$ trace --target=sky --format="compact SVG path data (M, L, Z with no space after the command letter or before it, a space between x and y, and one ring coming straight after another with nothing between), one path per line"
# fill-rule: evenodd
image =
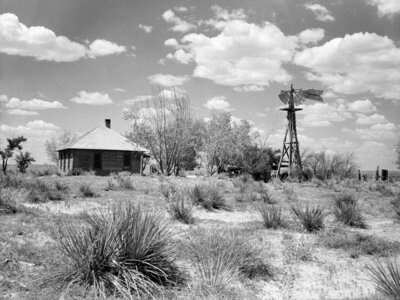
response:
M300 149L338 153L355 152L360 169L374 169L378 167L395 170L395 145L400 139L400 0L328 0L324 1L282 0L224 0L218 1L156 0L1 0L0 5L0 138L2 148L6 138L22 134L29 139L23 148L31 152L37 163L48 163L44 145L46 140L65 131L82 134L111 118L113 130L123 133L129 131L129 121L124 120L123 115L133 104L149 98L155 85L166 91L174 86L185 92L189 96L195 116L206 118L213 109L232 113L232 122L242 119L249 120L264 144L281 149L286 117L277 94L293 85L297 89L323 89L324 103L307 100L297 116Z

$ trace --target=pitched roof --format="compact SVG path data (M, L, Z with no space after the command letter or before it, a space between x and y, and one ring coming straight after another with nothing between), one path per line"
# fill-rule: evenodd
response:
M125 137L121 135L115 131L103 125L100 125L88 132L79 137L78 139L56 150L58 151L68 149L80 149L103 150L110 150L131 151L135 151L148 153L150 151L135 143L131 142Z

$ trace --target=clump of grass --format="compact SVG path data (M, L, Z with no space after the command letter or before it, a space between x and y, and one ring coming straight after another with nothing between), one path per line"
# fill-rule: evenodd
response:
M400 299L400 267L397 260L393 260L389 259L382 261L378 259L374 259L371 264L367 266L367 268L376 286L378 291L387 296L391 299L395 300Z
M60 194L56 192L58 191L54 191L49 185L44 182L40 180L37 179L32 182L28 183L25 183L24 187L29 191L27 198L28 202L35 203L41 203L46 202L51 199L60 200L54 198L59 198L57 194Z
M55 181L54 184L56 190L62 192L67 193L69 190L69 185L67 183L59 181Z
M134 190L134 188L133 183L129 176L129 174L119 173L113 178L117 181L117 182L120 188L127 190Z
M283 186L283 192L288 202L294 202L298 200L297 194L293 186L289 183L285 183Z
M400 221L400 193L398 193L395 198L391 201L391 204L395 214L395 218Z
M304 229L309 232L313 232L318 231L324 227L324 220L325 214L322 208L318 206L316 207L311 207L311 208L307 205L305 209L304 210L298 207L296 207L292 206L291 209L293 214L301 223Z
M362 214L357 202L357 199L351 194L346 193L342 193L335 197L333 213L337 221L341 222L346 225L353 227L364 228L368 228L366 223L365 218Z
M111 179L108 179L106 188L104 189L107 191L117 190L118 186L117 188L117 184L116 182L113 178L109 178Z
M173 237L161 215L152 213L144 213L141 208L130 203L112 206L105 210L96 210L92 213L85 216L88 225L84 227L80 226L75 226L71 223L64 224L60 231L60 247L68 263L62 265L57 272L49 274L44 283L59 293L67 293L71 289L78 286L94 292L94 297L105 298L112 295L124 298L131 299L145 294L154 297L165 286L174 286L183 281L183 276L176 264L175 257L175 252L172 242Z
M173 218L186 224L192 224L194 223L194 219L192 211L193 209L193 204L188 198L187 194L183 191L178 191L170 196L170 197L167 201L167 209L170 214Z
M370 184L369 186L369 190L372 191L377 191L381 193L382 195L387 196L393 196L394 194L393 190L386 184L385 183L377 182L378 183Z
M276 202L271 196L269 191L266 186L263 182L259 182L259 183L255 185L255 191L260 195L261 199L264 203L273 204L277 203Z
M168 199L172 196L171 195L177 192L178 188L176 185L169 183L162 183L160 186L160 191L163 196L167 199Z
M251 186L254 182L254 180L252 176L251 175L246 173L235 178L232 182L235 188L238 188L240 193L242 193Z
M21 210L15 199L17 191L15 189L9 188L3 188L1 189L0 190L0 215L3 214L14 214L20 212Z
M226 204L226 200L219 190L217 186L212 185L208 185L202 184L204 185L196 185L189 193L192 200L193 204L201 206L210 211L214 209L221 209L230 210L230 207Z
M302 261L312 261L313 257L312 256L312 243L308 240L306 240L303 236L297 239L291 235L284 233L282 242L284 247L283 252L284 259L288 262L293 261L301 260Z
M231 230L227 231L223 231L215 229L207 230L198 229L192 231L188 237L189 238L188 249L187 253L191 254L191 260L196 268L202 285L219 289L224 288L235 279L241 276L252 278L259 276L272 276L271 266L263 261L261 253L262 249L249 242L243 235L239 235L237 231Z
M81 193L82 197L88 198L95 197L96 195L95 191L89 183L81 183L79 186L79 192Z
M276 229L280 227L286 227L286 223L283 218L282 212L282 208L280 206L279 208L274 205L270 206L271 205L267 205L263 204L265 205L260 205L256 207L256 209L263 221L263 225L267 228L272 228Z
M400 252L400 243L387 241L381 238L374 237L369 235L364 235L357 232L349 232L340 227L335 227L321 233L319 238L321 243L326 247L334 249L343 249L349 253L352 258L356 258L362 255L371 255L384 257L392 255Z

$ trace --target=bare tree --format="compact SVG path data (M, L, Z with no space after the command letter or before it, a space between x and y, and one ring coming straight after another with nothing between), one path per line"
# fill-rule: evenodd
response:
M58 162L58 156L57 149L66 145L72 142L76 139L76 135L72 133L66 131L57 136L58 137L53 137L46 141L45 144L46 151L49 161L56 163Z
M163 90L160 88L154 88L152 97L144 101L136 103L132 108L130 112L125 115L125 118L132 121L132 126L127 135L132 141L142 144L150 150L151 154L157 162L161 173L168 175L177 174L179 170L179 160L188 142L191 117L190 110L190 102L188 96L178 89L174 88L167 90Z

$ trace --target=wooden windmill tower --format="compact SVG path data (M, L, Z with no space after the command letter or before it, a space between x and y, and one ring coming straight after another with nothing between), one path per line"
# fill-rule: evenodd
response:
M302 165L297 134L296 123L296 112L303 109L295 106L303 103L307 99L323 102L321 95L324 91L311 89L306 90L298 89L294 89L292 84L290 90L282 91L279 95L280 100L288 106L279 109L287 112L287 124L283 142L283 145L277 174L280 178L283 172L283 169L286 169L289 176L293 170L297 168L298 170L302 171Z

